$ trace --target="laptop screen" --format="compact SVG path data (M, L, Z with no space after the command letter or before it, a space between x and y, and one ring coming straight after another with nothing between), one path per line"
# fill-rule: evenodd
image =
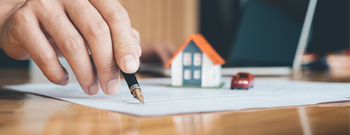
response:
M304 22L309 2L309 0L249 0L245 6L240 21L239 25L231 46L225 66L232 67L259 67L282 66L292 66L298 45L299 40Z

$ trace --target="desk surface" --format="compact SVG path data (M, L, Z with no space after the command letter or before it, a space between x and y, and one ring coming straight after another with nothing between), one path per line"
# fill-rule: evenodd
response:
M346 135L350 134L349 116L350 112L350 102L344 102L325 103L313 105L259 109L251 109L234 111L199 113L174 115L153 117L141 117L98 109L72 103L42 96L24 93L3 89L0 87L0 135L33 134L48 134L52 135L57 134L113 134L164 135L178 134L199 135L227 134L232 135L262 135L267 134L286 135L307 134L305 135L332 134L342 134ZM5 84L19 84L29 82L28 70L23 69L0 69L0 86ZM320 81L349 81L348 78L342 79L319 75L310 79ZM309 80L308 76L302 79Z

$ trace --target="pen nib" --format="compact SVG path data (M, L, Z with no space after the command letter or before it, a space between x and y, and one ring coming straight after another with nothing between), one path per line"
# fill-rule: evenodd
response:
M140 89L136 88L138 89L133 90L133 94L134 98L137 98L143 105L144 103L144 99Z

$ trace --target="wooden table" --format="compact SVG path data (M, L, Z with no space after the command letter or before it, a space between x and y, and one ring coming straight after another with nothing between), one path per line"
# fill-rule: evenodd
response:
M297 135L301 134L310 135L328 135L326 134L338 135L342 134L349 135L349 120L350 103L346 101L303 106L286 107L259 109L250 109L235 111L216 112L185 114L153 117L141 117L98 109L37 95L30 94L7 90L0 88L0 135L33 134L46 134L53 135L57 134L72 135L80 134L84 135L93 134L108 134L157 135L170 135L174 134L197 135L215 135L219 134L238 135L274 135ZM0 85L19 84L29 82L28 70L24 69L0 69ZM349 81L348 78L342 79L329 79L329 76L324 79L319 79L320 75L315 81Z

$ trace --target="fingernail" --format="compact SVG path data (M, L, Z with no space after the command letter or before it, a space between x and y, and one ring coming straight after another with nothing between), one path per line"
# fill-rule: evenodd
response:
M69 82L69 78L68 77L59 84L62 86L66 86Z
M127 55L123 57L123 61L124 69L125 70L128 72L136 72L136 71L138 67L137 64L138 66L138 64L134 56L130 55Z
M119 81L118 83L117 79L114 79L110 81L107 83L107 93L105 94L112 95L118 92L119 90Z
M99 89L99 85L97 81L89 87L89 94L93 95L98 93Z

